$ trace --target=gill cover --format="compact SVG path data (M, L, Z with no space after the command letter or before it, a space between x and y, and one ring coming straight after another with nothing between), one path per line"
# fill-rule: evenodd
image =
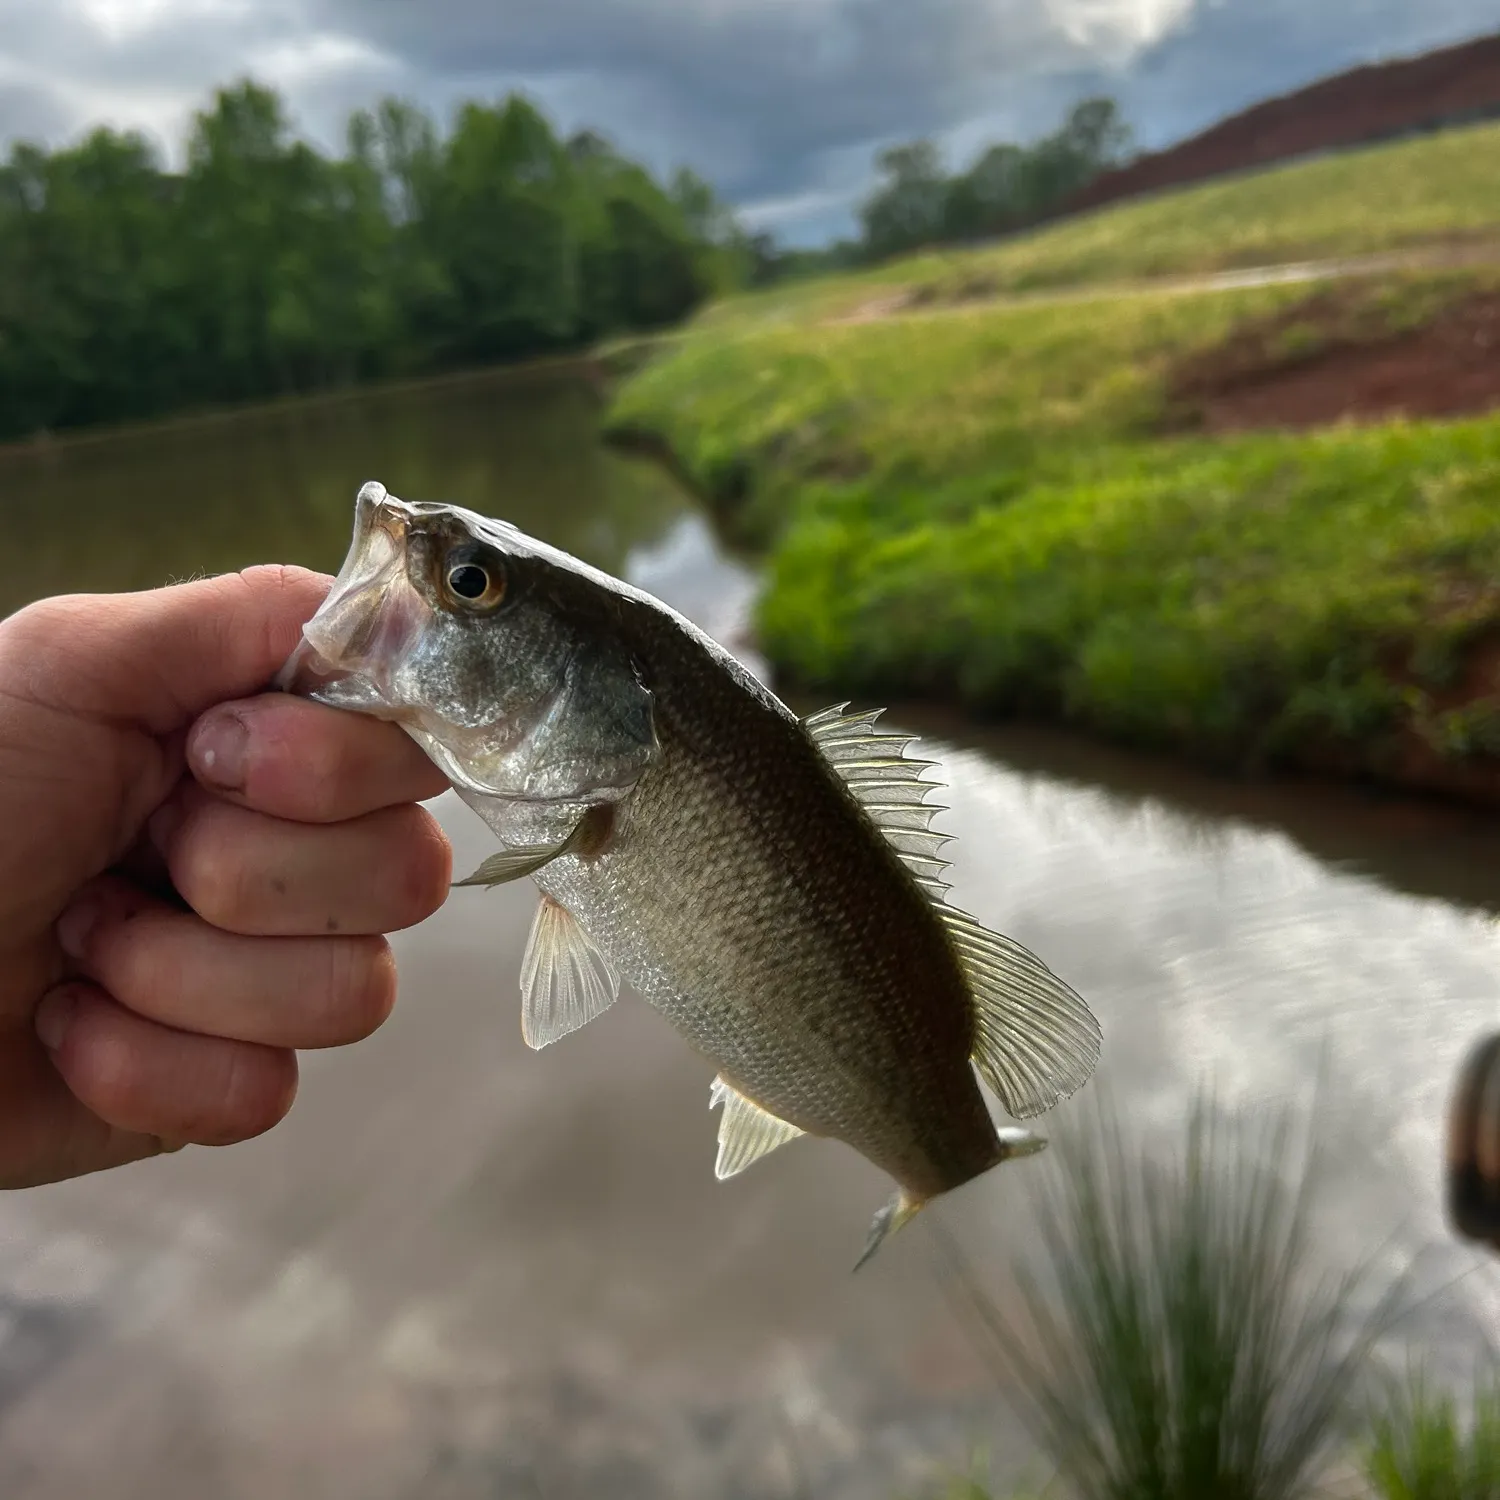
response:
M657 752L651 702L622 641L577 623L568 606L570 588L588 588L586 581L523 548L506 548L505 531L452 506L403 502L372 481L358 492L352 545L327 599L304 628L304 640L278 676L278 685L333 706L396 720L459 789L478 797L556 804L617 800L631 789ZM456 546L486 561L506 582L504 603L480 615L441 588L442 557Z

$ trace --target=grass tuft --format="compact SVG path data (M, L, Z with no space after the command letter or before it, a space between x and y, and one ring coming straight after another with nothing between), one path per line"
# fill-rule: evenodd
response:
M1370 1487L1379 1500L1500 1500L1500 1371L1490 1360L1476 1372L1473 1396L1466 1414L1454 1394L1439 1390L1420 1368L1411 1368L1403 1379L1391 1380L1371 1413L1364 1468Z
M1099 1104L1082 1129L1061 1133L1040 1201L1041 1263L1020 1268L1020 1317L1007 1317L966 1277L977 1316L1022 1417L1068 1491L1095 1500L1295 1500L1312 1493L1349 1429L1359 1401L1365 1358L1407 1305L1405 1279L1381 1282L1371 1262L1341 1274L1320 1271L1313 1254L1310 1206L1320 1177L1316 1149L1288 1111L1258 1110L1228 1117L1205 1095L1193 1110L1181 1149L1164 1157L1134 1138Z

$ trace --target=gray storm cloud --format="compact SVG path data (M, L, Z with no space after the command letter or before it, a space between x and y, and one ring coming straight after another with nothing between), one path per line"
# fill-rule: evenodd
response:
M57 140L94 121L143 126L170 140L211 87L248 70L282 88L303 128L326 143L335 142L346 110L390 90L443 110L460 98L525 87L568 128L590 123L660 165L689 160L741 204L836 204L828 228L867 179L876 145L925 133L972 142L990 133L1037 134L1084 91L1107 87L1121 96L1144 141L1152 144L1196 128L1224 112L1354 62L1442 43L1495 26L1494 0L1225 0L544 0L45 0L0 0L0 134Z

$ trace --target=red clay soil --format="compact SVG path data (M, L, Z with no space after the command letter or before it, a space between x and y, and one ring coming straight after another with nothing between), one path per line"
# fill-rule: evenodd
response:
M1304 429L1345 421L1456 417L1500 408L1500 291L1486 289L1455 300L1419 326L1395 334L1383 330L1377 307L1351 288L1332 288L1276 315L1240 328L1230 340L1184 361L1168 378L1171 429L1219 433L1251 429ZM1489 628L1472 640L1451 683L1435 691L1402 659L1387 663L1389 677L1420 694L1423 711L1394 734L1372 745L1312 744L1301 746L1294 759L1308 769L1440 794L1500 810L1500 744L1475 745L1462 754L1445 745L1440 723L1447 714L1480 715L1492 721L1491 740L1500 739L1500 634ZM1441 609L1474 620L1500 617L1500 584L1455 583Z
M1169 377L1170 426L1217 433L1253 429L1301 429L1350 420L1452 418L1500 409L1500 291L1484 291L1457 301L1420 328L1392 334L1368 333L1338 293L1329 293L1237 332L1232 340L1183 362Z
M1222 174L1253 169L1311 153L1359 144L1500 114L1500 38L1500 34L1415 57L1363 67L1318 82L1302 90L1257 105L1172 148L1140 158L1121 169L1103 175L1064 204L1063 213L1074 213L1145 193L1172 188Z

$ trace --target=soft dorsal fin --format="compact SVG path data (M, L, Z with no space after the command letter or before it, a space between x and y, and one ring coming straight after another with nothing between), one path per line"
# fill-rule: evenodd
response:
M522 958L521 973L523 1038L528 1046L538 1050L581 1027L609 1008L618 995L619 980L598 946L566 908L546 895L539 904Z
M934 901L941 902L950 885L940 878L950 863L939 853L952 837L931 831L933 815L947 809L924 800L940 783L923 779L922 773L936 764L904 754L916 737L875 727L884 709L850 715L846 703L830 707L801 721L806 731L923 889Z
M722 1077L716 1077L711 1088L710 1109L724 1105L718 1133L719 1150L715 1168L716 1175L721 1181L734 1176L763 1156L804 1133L801 1129L766 1111L725 1082Z
M937 908L976 1003L976 1041L973 1060L982 1077L1014 1118L1028 1118L1041 1114L1088 1082L1098 1061L1101 1038L1099 1024L1083 999L1024 947L983 927L976 919L947 905Z
M802 721L806 730L936 906L968 984L976 1008L975 1066L1012 1116L1025 1119L1042 1113L1086 1083L1098 1062L1101 1033L1087 1003L1024 947L991 931L945 902L949 885L939 878L949 863L938 852L950 839L930 830L931 817L944 808L924 801L938 783L924 780L921 773L935 764L904 755L914 737L874 727L882 711L847 715L847 704L835 705Z

